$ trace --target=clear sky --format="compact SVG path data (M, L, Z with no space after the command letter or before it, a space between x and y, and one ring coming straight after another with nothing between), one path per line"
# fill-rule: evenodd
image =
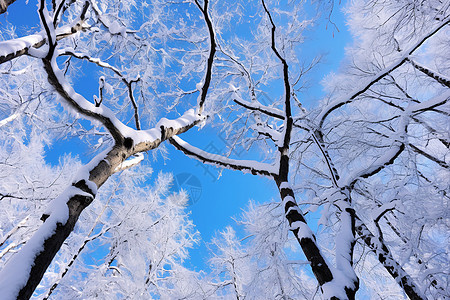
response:
M190 251L191 260L186 263L198 270L206 267L205 261L208 257L207 244L217 231L222 230L225 226L234 224L232 217L240 214L242 209L246 207L249 200L264 202L272 200L279 201L279 197L274 181L251 175L244 175L240 172L224 170L219 180L217 169L203 165L198 162L186 157L172 146L167 144L168 155L169 159L165 160L160 156L152 164L154 176L161 171L173 173L176 179L175 190L180 185L186 189L192 189L194 199L187 209L191 214L194 223L202 238L202 242L194 249ZM338 27L339 31L331 24L320 24L316 30L308 35L305 43L309 46L303 50L304 62L319 54L326 54L325 58L308 77L310 88L301 96L307 107L314 106L314 101L323 96L320 83L324 75L332 71L337 71L339 64L344 55L344 46L351 41L345 27L341 10L342 6L338 6L333 12L332 19ZM27 5L24 0L19 0L8 8L8 13L0 16L0 26L7 20L17 26L17 32L20 37L24 33L22 29L34 28L40 30L35 1L29 1ZM55 165L64 153L71 153L79 156L83 162L87 162L93 155L83 143L77 139L72 138L57 142L52 147L47 149L47 161ZM198 135L195 129L181 136L196 146L204 150L220 153L226 153L227 142L211 129L205 127L206 134ZM92 100L92 93L96 93L98 86L98 79L76 82L75 90ZM241 154L236 154L234 158L239 158ZM153 160L151 155L146 158Z

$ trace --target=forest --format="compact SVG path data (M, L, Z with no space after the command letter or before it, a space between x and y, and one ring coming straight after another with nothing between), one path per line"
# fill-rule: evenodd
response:
M0 298L5 299L392 299L450 299L449 259L450 225L450 0L287 0L147 0L143 1L101 0L0 0ZM236 186L240 178L254 178L276 192L264 198L252 184L247 185L245 202L229 201L240 214L226 216L233 224L218 229L211 238L199 231L190 209L193 193L173 189L178 179L170 168L162 167L164 161L173 161L190 174L184 160L210 168L217 185L244 195ZM319 73L327 59L326 50L334 45L332 40L323 40L324 30L327 35L348 31L350 37L336 70ZM209 253L201 267L192 266L191 251L201 242L207 243ZM20 5L32 11L23 27L13 21ZM203 196L204 215L215 209L219 195ZM220 136L227 146L213 149L203 144ZM224 180L223 172L232 172L236 182ZM63 148L59 153L49 151L57 145ZM337 24L336 18L343 18L344 28Z

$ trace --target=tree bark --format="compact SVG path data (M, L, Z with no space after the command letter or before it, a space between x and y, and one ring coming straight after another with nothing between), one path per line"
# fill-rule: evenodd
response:
M389 249L386 245L383 240L374 236L364 223L357 216L356 221L356 231L363 240L368 247L373 250L376 255L379 261L393 278L394 278L403 289L407 296L412 300L422 300L426 299L417 288L412 279L393 257Z
M2 14L6 12L9 5L10 5L16 1L17 0L0 0L0 14Z

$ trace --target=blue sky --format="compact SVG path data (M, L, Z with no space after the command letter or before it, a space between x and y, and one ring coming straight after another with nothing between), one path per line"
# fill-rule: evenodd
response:
M233 216L238 216L247 205L249 200L254 200L258 202L275 201L279 200L278 192L273 181L265 178L224 170L219 180L217 180L218 170L201 164L186 157L167 143L168 155L169 159L165 160L160 156L151 164L155 175L161 171L166 172L171 172L176 176L180 174L190 174L197 179L201 186L201 195L198 200L187 208L190 213L197 230L201 233L202 241L196 248L190 251L191 259L187 264L199 270L206 267L205 261L208 257L207 243L218 230L222 230L225 226L234 224ZM343 16L340 10L343 6L335 7L332 18L340 30L338 31L330 24L321 24L317 26L316 30L307 36L306 44L308 47L303 50L304 62L319 54L326 54L325 59L309 74L310 88L301 96L306 106L313 106L315 101L323 96L320 83L324 75L337 70L344 55L344 46L350 42L350 38L343 21ZM27 6L23 0L17 0L8 10L8 14L0 16L0 27L6 20L16 25L18 36L24 34L23 28L27 29L32 28L39 30L38 20L35 1L30 1ZM70 139L56 142L53 146L47 149L47 161L55 165L63 154L68 153L79 156L82 161L86 162L92 157L85 145L77 139ZM226 150L226 142L222 139L211 129L205 128L200 136L195 128L181 137L204 150L216 149L215 151ZM76 90L92 100L92 93L96 93L98 87L97 80L85 80L81 83L76 84ZM146 159L152 160L151 156Z

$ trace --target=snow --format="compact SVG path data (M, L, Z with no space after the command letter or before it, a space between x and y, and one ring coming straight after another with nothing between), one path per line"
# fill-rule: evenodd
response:
M352 223L351 214L345 210L351 207L347 201L342 200L338 202L338 204L341 211L340 218L340 229L336 239L336 268L343 273L341 274L347 277L348 282L353 282L357 280L357 276L353 268L352 263L352 258L351 254L352 248L352 244L356 241L352 232Z
M280 185L280 189L292 189L291 184L290 186L289 182L282 182Z
M50 202L45 213L47 215L51 216L58 222L64 224L68 220L69 214L67 203L70 199L72 197L76 195L86 196L92 198L94 196L88 193L87 193L76 187L72 185L67 188L62 194Z
M371 216L372 214L372 219L376 219L380 216L387 210L391 210L395 208L397 204L401 204L399 200L395 200L397 201L392 201L384 204L373 210L372 209Z
M137 153L137 154L121 163L120 165L116 167L115 172L121 171L134 166L138 164L144 159L144 155L141 153Z
M2 120L0 120L0 127L1 127L10 122L16 119L20 114L21 113L15 113L10 116Z
M185 149L206 160L204 163L223 168L223 167L235 170L238 169L245 173L252 173L254 172L261 173L261 175L269 176L269 174L276 174L277 170L274 165L272 165L251 160L242 160L232 159L219 155L206 152L189 144L177 136L172 137L175 141L177 143ZM199 158L194 156L194 158L199 159Z
M346 276L340 276L339 272L333 272L333 280L322 285L321 290L322 288L322 298L325 299L331 299L332 297L336 297L339 299L348 299L344 287L348 286L348 282L345 277Z
M126 35L126 27L120 25L117 21L113 21L110 25L109 23L109 28L108 28L110 33L114 35L115 34L120 34L124 36Z
M379 157L368 166L367 167L363 167L357 170L352 172L348 172L347 176L343 177L338 180L338 186L349 186L352 182L365 175L370 174L378 169L383 167L397 154L400 149L401 145L400 143L396 143L383 154L383 155Z
M382 78L402 65L407 59L411 55L419 48L421 44L432 36L434 32L443 26L448 22L448 17L447 20L444 20L433 28L413 45L408 49L404 51L398 56L396 60L387 67L381 70L376 74L365 80L362 80L360 84L357 85L349 95L352 96L345 96L333 101L324 107L321 112L318 116L318 121L323 122L324 118L334 109L343 105L351 102L360 94L365 91Z
M55 210L46 221L42 224L38 230L27 242L20 250L18 253L11 257L10 261L6 264L0 272L0 288L2 300L16 299L19 292L26 283L28 279L31 268L34 264L34 259L43 249L44 241L53 234L57 226L57 223L67 215L67 205L66 208L58 207L59 211ZM59 197L61 199L56 202L62 202L67 199L74 191L69 188Z
M44 31L39 32L39 33L15 39L0 42L0 59L5 57L9 55L14 55L19 52L24 50L28 50L31 55L35 54L38 55L42 55L38 52L34 51L33 46L34 45L41 43L46 39L46 35ZM72 29L78 23L76 22L71 25L63 26L57 29L54 36L60 36L64 35L73 34Z
M448 102L450 99L450 90L447 90L447 91L432 98L427 101L413 105L412 105L407 108L407 112L414 113L418 112L419 111L426 110L434 107L445 102Z
M33 34L35 35L31 35L24 37L7 41L0 42L0 57L5 57L11 54L14 54L24 49L27 49L40 42L44 39L43 35L39 34Z

